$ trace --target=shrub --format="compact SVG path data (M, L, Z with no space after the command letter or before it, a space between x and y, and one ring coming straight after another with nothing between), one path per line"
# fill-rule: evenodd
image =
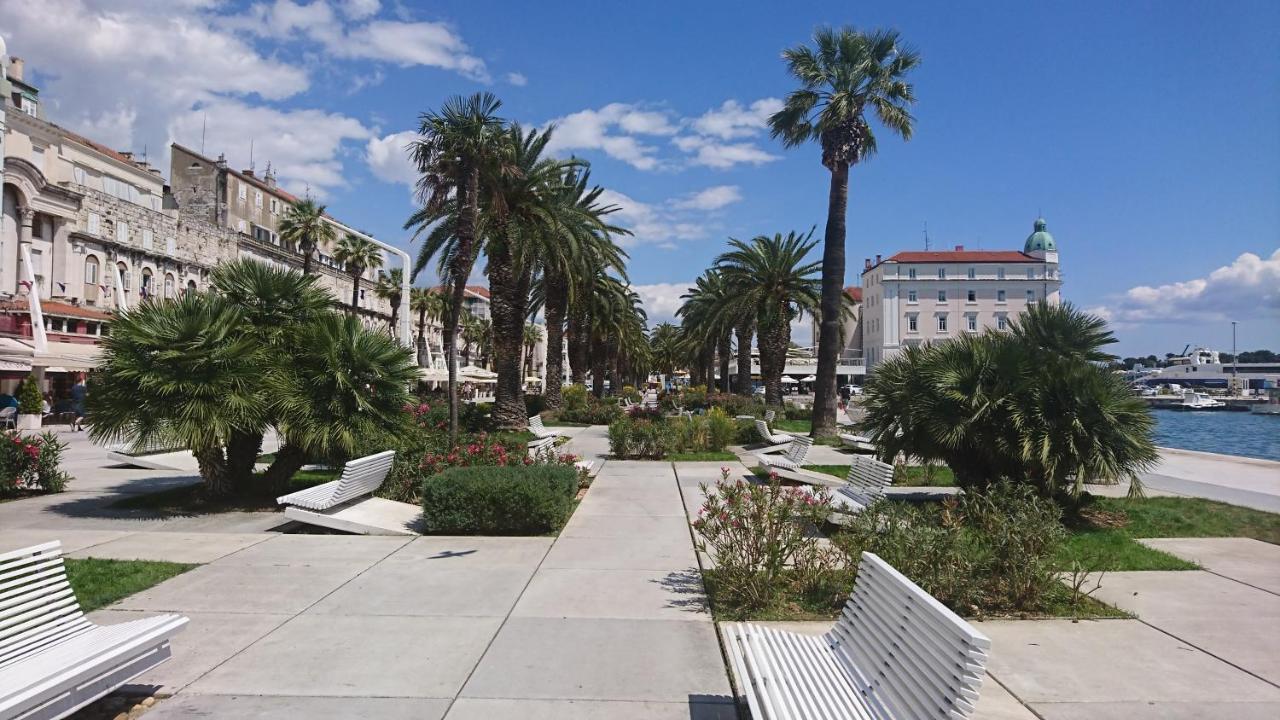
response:
M540 394L527 393L524 395L526 407L526 414L529 416L539 415L546 410L546 401L544 395Z
M17 398L19 402L18 413L25 414L41 415L43 411L43 398L37 381L33 375L29 375L21 384L17 391Z
M721 451L738 437L738 424L721 410L714 409L701 416L665 418L660 412L638 408L629 409L627 414L609 425L610 452L617 458L645 458L660 459L673 452L683 453Z
M735 417L739 415L749 415L763 417L764 406L757 398L733 394L715 393L707 395L707 406L720 408L731 417Z
M52 431L36 436L23 435L16 432L5 432L0 439L0 497L12 496L25 491L40 491L46 493L58 493L64 490L69 477L60 467L62 453L66 446Z
M642 400L642 396L636 387L632 385L624 385L620 397L635 402L639 402Z
M711 408L704 416L708 429L707 435L708 441L707 450L720 451L736 440L738 430L736 420L723 410L718 408Z
M516 535L541 534L558 530L563 525L572 509L578 483L577 473L570 467L533 466L529 467L485 467L453 468L422 482L422 499L425 531L436 534L481 535Z
M832 509L824 488L812 493L799 488L782 486L774 473L766 485L729 480L730 468L722 468L722 479L712 489L702 485L705 500L692 526L701 536L698 541L699 551L711 553L716 563L715 576L719 599L728 604L731 614L750 613L775 607L790 589L806 595L817 587L829 585L836 556L820 544L811 529L824 521Z
M660 459L675 449L675 437L672 428L663 420L635 419L624 416L611 423L608 430L611 452L616 458L637 458Z
M561 410L565 412L573 412L585 410L588 404L589 393L586 387L580 384L571 384L562 387L561 395L562 399Z

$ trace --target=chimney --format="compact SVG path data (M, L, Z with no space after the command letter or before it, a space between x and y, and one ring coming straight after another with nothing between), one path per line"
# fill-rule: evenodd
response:
M871 259L869 258L865 258L864 261L864 270L870 270L872 266Z
M256 176L253 169L246 169L242 171L242 174L252 178Z
M954 249L956 252L960 252L964 251L964 246L962 245L956 245Z
M878 265L881 263L881 254L877 254L875 257L875 264Z
M9 79L24 82L24 60L16 56L11 56L7 74Z
M130 151L121 151L118 153L127 160L132 161L133 159L133 153Z
M216 162L219 168L224 169L228 166L224 153L220 153L218 158Z
M276 188L276 175L269 162L264 179L268 187L272 188Z

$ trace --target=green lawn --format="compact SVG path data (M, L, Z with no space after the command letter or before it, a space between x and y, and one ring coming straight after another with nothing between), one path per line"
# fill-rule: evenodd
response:
M947 487L955 485L954 478L949 468L942 466L932 468L932 474L926 472L926 468L917 466L904 466L900 472L905 472L905 479L900 475L895 478L895 485L914 486ZM848 475L849 465L803 465L804 469L831 475L843 480Z
M1076 562L1093 569L1113 571L1130 570L1173 570L1196 569L1196 565L1163 552L1149 548L1137 542L1135 538L1178 537L1246 537L1280 545L1280 515L1197 498L1154 497L1132 500L1121 498L1096 498L1079 519L1070 523L1071 535L1061 557L1065 568Z
M590 427L590 423L582 423L565 421L554 419L544 419L543 426L550 427Z
M227 498L210 498L205 495L203 485L197 483L151 493L128 496L113 503L111 507L119 509L144 510L177 514L202 514L235 511L249 511L276 510L275 494L255 493ZM341 469L300 470L291 480L287 492L293 492L337 479L341 473Z
M780 418L776 418L774 422L770 425L772 429L785 432L794 433L802 433L806 434L810 433L812 429L810 420L792 420Z
M699 461L714 462L735 462L738 460L737 456L730 452L726 451L707 451L703 452L697 452L675 453L668 455L667 459L674 462L695 462Z
M78 559L66 558L65 562L68 578L82 609L87 612L106 606L128 596L146 589L195 567L197 565L151 561L132 561L101 559Z

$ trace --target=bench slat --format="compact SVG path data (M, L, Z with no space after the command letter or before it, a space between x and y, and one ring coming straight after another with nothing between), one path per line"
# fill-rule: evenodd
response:
M376 491L382 484L394 463L395 451L389 450L347 462L339 479L276 498L277 503L283 505L291 505L315 511L324 511Z

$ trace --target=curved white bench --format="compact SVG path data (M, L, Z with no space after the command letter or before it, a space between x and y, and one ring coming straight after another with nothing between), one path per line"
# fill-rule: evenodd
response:
M832 494L831 503L836 512L848 515L860 512L873 503L885 497L887 488L893 484L893 466L870 457L854 456L852 461L845 485L839 488Z
M754 456L759 463L767 468L772 469L795 471L801 470L802 465L813 442L812 437L802 436L792 440L784 453L776 454L755 453Z
M416 505L371 496L382 484L394 463L395 451L386 451L347 462L339 479L279 497L277 503L285 506L285 517L296 521L352 533L379 535L413 535L419 532L422 509Z
M315 511L323 511L375 492L385 479L394 462L395 450L389 450L347 462L339 479L276 498L278 504L293 506Z
M772 446L779 446L788 444L795 440L795 436L785 433L774 433L768 426L767 421L757 419L753 420L758 433L765 442ZM780 448L767 448L764 452L770 452Z
M171 613L107 626L98 626L85 618L67 578L58 541L0 554L0 717L27 720L47 720L64 717L118 688L171 657L170 638L187 624L188 619Z
M877 720L956 720L970 717L978 699L991 641L876 555L863 552L853 592L834 628L823 636L800 635L747 623L722 623L732 671L754 719L763 720L826 718L873 718Z
M529 431L539 438L551 438L553 439L563 434L553 429L546 428L540 415L536 415L528 418L528 427Z

